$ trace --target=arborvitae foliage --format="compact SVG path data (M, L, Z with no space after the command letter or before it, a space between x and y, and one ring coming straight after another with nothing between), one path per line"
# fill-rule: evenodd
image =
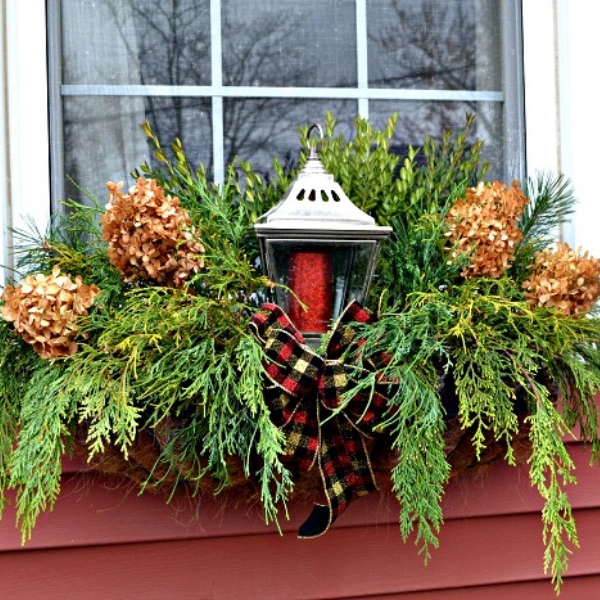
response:
M451 375L456 390L459 418L463 428L471 430L473 443L478 453L484 452L491 431L494 440L505 440L507 444L506 461L514 464L510 441L519 429L518 411L531 425L532 455L530 462L531 480L545 500L543 514L544 536L547 546L545 561L558 587L567 565L568 542L577 546L575 524L563 485L576 479L562 436L576 425L580 427L581 436L591 444L593 458L598 454L598 414L594 398L600 384L599 358L600 325L596 319L566 318L552 310L532 310L522 298L520 291L508 277L495 280L468 280L463 285L410 294L406 304L384 313L375 325L363 331L365 343L360 350L363 360L385 348L390 362L381 373L385 379L399 383L391 400L399 408L388 424L400 455L399 462L392 472L392 479L401 503L401 528L404 537L415 527L424 551L428 556L428 545L438 545L434 535L441 523L440 502L449 471L443 457L444 414L448 407L444 401L442 381Z
M251 164L239 161L229 166L221 187L208 182L203 165L191 166L178 139L166 150L146 123L143 128L157 160L140 166L131 174L155 179L167 193L179 197L204 248L203 267L181 290L140 280L127 283L109 260L99 227L103 202L90 198L89 207L69 202L46 234L19 232L17 279L29 273L50 272L55 265L102 290L79 330L77 354L51 362L40 359L5 321L0 321L0 509L8 488L14 488L24 541L30 536L39 512L51 507L59 491L61 460L83 430L91 458L115 447L126 458L133 451L139 432L148 432L161 441L162 452L150 469L145 485L169 487L182 480L195 493L203 490L203 481L210 477L217 492L230 486L240 470L257 485L267 521L274 519L295 485L281 461L285 440L273 423L263 399L262 352L247 328L251 317L269 293L269 283L257 270L258 245L252 231L252 222L282 198L306 159L306 147L296 169L287 169L275 158L271 175L258 174ZM392 116L384 130L377 131L365 120L357 117L352 140L335 134L335 117L327 115L320 158L354 203L394 231L384 244L368 304L380 313L378 322L358 329L363 343L345 358L356 367L356 386L365 390L389 381L389 418L381 425L399 458L391 472L393 490L400 503L400 532L404 539L413 534L427 560L444 520L440 503L451 472L443 441L451 418L470 434L478 457L492 440L505 442L507 463L516 462L510 442L526 423L531 441L530 475L545 502L542 517L546 550L544 562L559 590L571 547L577 545L577 533L564 485L576 480L563 436L574 428L591 448L592 459L600 453L595 395L600 388L600 322L593 316L566 316L553 309L532 307L521 289L537 252L552 245L554 234L572 211L574 198L567 180L547 174L523 185L529 203L519 223L522 235L509 270L497 278L461 277L470 253L450 261L445 219L452 205L484 177L488 166L481 162L481 142L472 139L473 116L467 117L464 129L400 153L396 139L397 116ZM371 357L386 356L386 363L373 373ZM305 146L307 128L299 129Z
M78 427L85 429L91 458L109 446L118 448L126 458L140 429L165 431L175 419L180 424L158 460L172 472L185 463L188 482L198 484L206 475L229 485L229 457L258 457L244 463L245 477L257 478L267 521L273 520L294 485L280 461L283 438L271 421L262 397L262 351L250 334L248 323L268 280L254 270L245 254L244 241L248 232L247 216L237 197L239 187L234 170L221 190L208 184L201 169L186 181L181 198L202 233L206 265L182 291L145 282L126 283L109 261L99 229L99 201L90 208L68 202L66 215L54 222L45 236L22 233L20 272L48 271L57 263L64 272L78 274L101 289L101 295L80 329L79 350L70 360L42 361L2 322L1 404L2 458L2 491L9 485L17 490L18 516L26 540L40 511L51 506L58 492L61 460ZM176 180L168 179L172 164L153 173L174 194Z

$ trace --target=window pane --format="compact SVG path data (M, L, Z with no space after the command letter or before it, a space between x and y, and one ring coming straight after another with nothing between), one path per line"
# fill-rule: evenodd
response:
M210 46L209 1L145 0L126 1L122 0L62 0L61 6L63 54L63 84L148 85L210 85Z
M273 158L277 156L285 165L296 165L301 146L298 128L316 123L323 124L327 110L332 112L338 121L337 131L347 136L351 136L354 130L352 122L356 115L357 103L353 100L311 100L289 99L227 99L224 104L225 152L226 162L230 162L235 156L252 162L256 170L266 172L270 171Z
M206 167L208 176L212 176L213 161L211 103L210 98L168 97L150 97L145 99L145 117L150 123L154 132L167 152L172 141L176 138L180 138L193 169L201 163ZM141 136L145 137L141 131Z
M131 183L130 172L142 163L152 158L141 125L147 118L166 148L176 136L181 138L193 167L202 162L210 169L212 157L210 110L210 101L206 99L178 98L104 97L84 96L80 97L66 97L63 104L64 122L64 165L65 177L70 178L79 186L89 189L101 202L106 196L106 182L110 180ZM67 184L65 196L82 199L82 193L75 187Z
M368 32L369 86L374 87L389 88L467 90L502 90L501 65L501 35L500 2L492 0L372 0L368 4Z
M372 101L370 105L370 122L377 128L384 127L390 115L396 111L399 116L395 139L399 140L398 153L406 154L409 144L414 147L421 146L426 135L440 141L443 132L447 130L458 131L465 123L467 113L477 114L471 136L471 141L484 140L483 159L491 163L491 167L486 176L487 179L504 179L504 141L502 117L502 104L493 102L452 102Z
M356 20L354 0L222 0L223 18L223 81L224 85L307 87L351 87L357 85L356 50Z
M136 0L132 2L140 59L140 73L142 83L148 85L211 85L210 51L210 0ZM124 0L112 0L122 3Z

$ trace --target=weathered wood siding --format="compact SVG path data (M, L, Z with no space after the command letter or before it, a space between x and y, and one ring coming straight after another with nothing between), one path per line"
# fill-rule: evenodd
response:
M359 598L445 599L556 598L542 567L541 500L529 484L527 470L498 464L476 477L464 476L450 484L444 500L445 522L440 537L440 546L426 567L412 542L402 544L397 527L398 502L378 494L356 501L325 536L314 540L298 540L294 534L310 507L294 506L281 536L273 525L266 527L256 511L245 506L220 506L208 499L198 509L183 497L176 498L171 506L165 505L162 497L148 493L141 496L121 484L87 473L68 472L64 475L61 495L53 512L42 515L30 543L21 548L19 532L14 528L14 512L9 506L0 525L0 599L135 598L224 598L228 599ZM581 545L574 553L560 599L600 598L600 467L588 467L589 455L579 444L571 444L579 483L568 490L576 515Z

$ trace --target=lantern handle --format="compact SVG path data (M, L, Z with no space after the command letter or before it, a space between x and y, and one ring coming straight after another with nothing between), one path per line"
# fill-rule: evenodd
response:
M316 158L321 149L324 137L322 128L319 124L315 123L308 128L306 136L307 145L310 151L310 158ZM319 133L319 139L317 143L316 147L313 148L310 143L310 137L313 130L316 129Z

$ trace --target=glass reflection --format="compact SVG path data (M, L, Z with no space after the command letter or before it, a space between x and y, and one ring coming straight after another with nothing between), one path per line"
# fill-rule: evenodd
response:
M223 76L225 85L248 86L317 87L355 87L357 83L356 48L356 12L353 0L305 0L301 2L294 0L222 0L223 26Z
M220 0L220 57L212 55L215 22L211 23L211 0L62 0L62 83L74 85L114 85L114 96L68 96L63 103L65 174L104 198L104 181L111 178L127 179L128 171L151 158L139 126L147 118L164 145L179 136L193 164L203 163L211 174L213 122L222 123L225 165L237 156L252 161L258 171L269 172L274 155L289 167L294 166L300 148L297 127L323 121L328 109L339 119L338 134L353 135L352 121L358 112L357 99L325 98L321 99L277 98L277 91L265 97L225 97L214 114L210 94L224 95L218 86L202 98L168 94L168 86L209 86L218 84L212 73L222 73L223 86L273 87L288 90L296 87L357 88L359 70L366 67L369 87L382 89L467 90L502 90L500 3L495 0L367 0L366 23L357 23L355 0ZM398 151L402 153L409 144L419 146L426 135L437 136L444 130L463 126L466 112L477 113L475 137L485 140L485 157L497 167L491 176L503 177L505 160L502 102L481 102L369 100L369 121L381 128L392 112L399 112ZM127 95L125 85L167 86L167 95ZM359 64L358 41L366 27L366 64Z
M500 90L502 81L501 74L501 21L499 15L500 3L496 0L379 0L368 2L367 26L368 31L369 81L371 87L413 89L450 90Z

